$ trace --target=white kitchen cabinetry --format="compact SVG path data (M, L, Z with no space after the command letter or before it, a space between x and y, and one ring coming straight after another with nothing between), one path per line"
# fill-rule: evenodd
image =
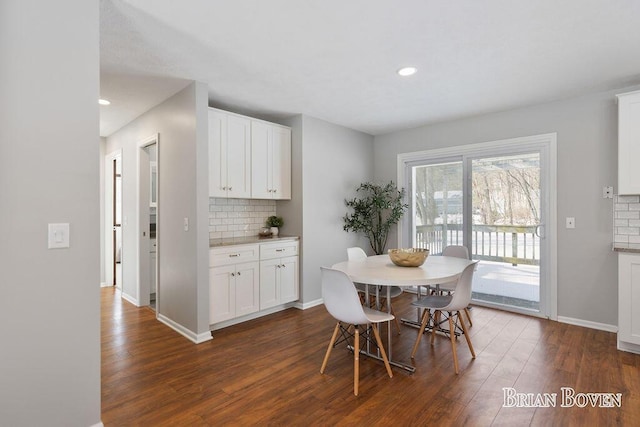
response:
M209 298L210 314L210 324L212 324L257 312L259 308L259 245L245 245L243 246L229 246L210 250L210 294Z
M288 242L261 245L260 278L260 309L262 310L293 301L298 300L298 241Z
M243 116L215 109L209 109L209 197L251 198L251 120Z
M640 307L640 254L627 253L621 252L618 255L618 263L619 273L618 277L619 287L618 292L619 300L618 313L619 317L618 322L618 348L624 350L640 353L640 310L637 308Z
M246 244L215 247L210 250L210 273L209 320L214 329L218 329L288 308L287 304L299 299L299 277L298 240L285 238L266 243Z
M257 199L291 199L291 129L286 127L256 120L251 120L252 174L251 197Z
M618 95L618 194L623 195L635 195L640 194L640 168L638 168L638 158L640 158L640 91L632 92Z

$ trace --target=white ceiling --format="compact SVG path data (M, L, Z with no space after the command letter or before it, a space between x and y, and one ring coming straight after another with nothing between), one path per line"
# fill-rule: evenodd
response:
M640 83L640 1L634 0L454 0L326 0L320 1L266 0L101 0L101 96L112 100L112 105L101 108L101 136L107 136L196 79L209 85L209 105L268 119L304 114L375 135L426 124L534 104ZM406 64L418 67L417 75L401 79L395 71Z

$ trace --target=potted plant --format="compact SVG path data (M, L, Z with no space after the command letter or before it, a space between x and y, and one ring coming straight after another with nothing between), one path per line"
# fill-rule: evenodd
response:
M384 186L374 184L369 182L363 183L356 189L357 193L362 194L361 198L356 197L350 200L345 200L346 206L353 209L353 214L347 213L344 218L344 231L360 232L366 235L375 254L379 255L384 253L389 231L392 226L398 223L405 211L410 206L403 202L405 193L404 189L398 190L392 180Z
M271 232L273 236L277 236L279 232L279 227L283 226L283 221L282 217L277 216L273 215L274 216L269 216L266 221L266 226L270 227Z

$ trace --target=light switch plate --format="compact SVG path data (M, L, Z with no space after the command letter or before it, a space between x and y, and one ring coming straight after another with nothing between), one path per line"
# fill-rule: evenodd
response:
M65 248L70 248L70 227L69 223L48 223L48 249Z
M574 229L575 227L575 218L573 217L567 217L566 220L566 228L569 229Z

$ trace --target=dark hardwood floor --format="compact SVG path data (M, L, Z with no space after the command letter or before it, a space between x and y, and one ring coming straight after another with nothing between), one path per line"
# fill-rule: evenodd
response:
M470 334L477 356L473 361L464 340L459 340L458 351L460 374L454 375L450 345L446 337L437 336L434 346L423 338L415 360L416 373L410 375L395 367L393 379L388 377L382 363L362 356L360 360L360 396L353 396L353 355L343 346L334 348L325 375L318 373L335 323L322 305L305 311L292 309L216 332L212 341L196 345L156 320L154 311L148 308L137 308L122 299L113 288L102 288L102 420L105 426L338 425L387 425L402 426L449 425L506 426L597 425L640 425L640 356L617 351L615 334L478 307L471 311L473 323ZM622 393L622 404L620 408L561 407L561 387L571 387L578 393ZM503 387L514 387L518 393L557 393L556 408L504 408ZM394 339L393 357L407 362L418 330L403 326L401 335ZM400 317L416 316L409 304L415 296L406 294L394 300L394 309Z

